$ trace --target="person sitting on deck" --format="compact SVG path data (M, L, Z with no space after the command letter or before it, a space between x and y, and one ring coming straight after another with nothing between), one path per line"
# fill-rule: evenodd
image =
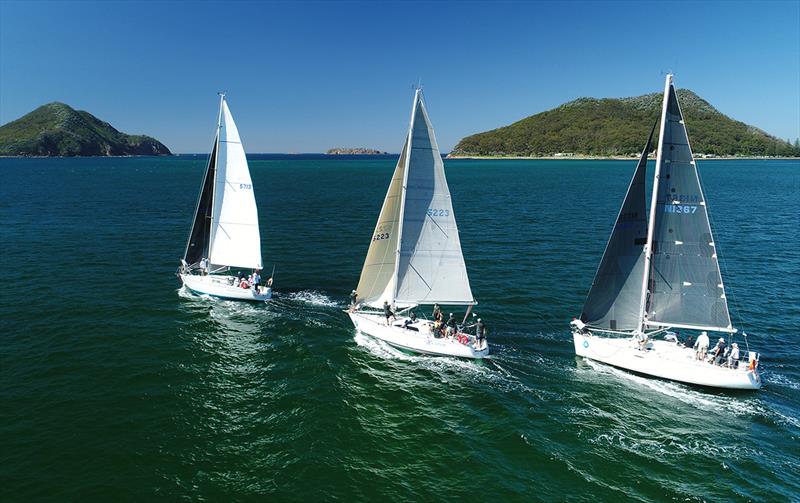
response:
M396 317L389 304L385 299L383 306L384 312L384 314L386 318L386 321L387 327L390 323L390 318L395 319L396 321Z
M708 349L710 342L706 331L702 331L695 342L693 347L696 351L696 359L701 361L705 360Z
M731 346L731 350L727 361L728 367L733 368L738 368L739 361L740 355L738 344L734 342Z
M684 344L685 347L688 348L693 347L693 338L692 336L688 336Z
M438 304L434 304L434 307L432 315L434 322L442 322L442 313L440 308Z
M419 329L412 326L417 321L415 312L412 311L407 319L405 319L403 324L403 328L406 329L414 331L419 331Z

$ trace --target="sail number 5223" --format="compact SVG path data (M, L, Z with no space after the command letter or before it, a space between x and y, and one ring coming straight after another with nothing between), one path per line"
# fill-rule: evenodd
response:
M389 238L390 234L391 233L377 233L379 234L375 234L373 238L373 241L384 240Z
M427 211L428 216L432 217L441 216L449 216L449 210L447 209L441 209L429 208Z

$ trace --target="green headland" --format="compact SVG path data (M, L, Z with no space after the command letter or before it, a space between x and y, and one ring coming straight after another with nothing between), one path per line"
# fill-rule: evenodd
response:
M580 98L550 110L530 116L507 126L465 137L452 150L450 157L626 157L638 155L643 148L653 123L660 117L662 93L653 93L641 96L616 99ZM721 113L706 101L688 89L679 89L678 93L694 154L703 157L800 157L800 142L791 143L772 136L757 128L735 120Z
M130 135L120 132L108 123L101 120L86 111L78 111L63 103L53 102L42 106L20 118L0 127L0 156L119 156L142 155L171 155L170 149L154 138L143 135Z

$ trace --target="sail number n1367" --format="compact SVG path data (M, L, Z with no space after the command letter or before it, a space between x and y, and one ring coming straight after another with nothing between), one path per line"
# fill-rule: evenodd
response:
M665 212L668 213L694 214L697 210L697 206L691 205L665 205Z
M447 209L441 209L429 208L427 211L428 216L432 217L441 216L449 216L449 210Z

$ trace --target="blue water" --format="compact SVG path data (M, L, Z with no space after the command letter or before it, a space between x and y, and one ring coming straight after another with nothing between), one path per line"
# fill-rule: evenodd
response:
M636 161L446 161L446 168L478 313L488 322L494 359L486 363L410 356L356 334L342 310L357 279L394 164L393 157L255 156L250 162L260 214L265 268L276 265L274 301L264 306L198 299L181 294L174 273L183 252L205 162L203 155L175 158L69 159L0 159L0 237L4 283L0 305L0 500L296 500L457 499L483 501L709 500L800 501L800 282L800 164L796 161L700 161L700 166L736 327L746 329L752 347L761 352L765 389L755 393L715 392L637 376L574 358L567 322L580 310Z

